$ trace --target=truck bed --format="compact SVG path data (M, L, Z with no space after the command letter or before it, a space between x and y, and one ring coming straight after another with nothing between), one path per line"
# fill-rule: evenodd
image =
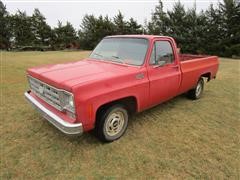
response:
M196 59L209 57L209 55L199 55L185 54L179 54L179 57L180 61L187 61Z
M180 62L182 74L182 80L179 93L183 93L194 87L197 83L198 79L202 76L207 77L209 81L210 80L216 77L216 75L218 68L218 57L216 56L200 55L180 54L179 55Z

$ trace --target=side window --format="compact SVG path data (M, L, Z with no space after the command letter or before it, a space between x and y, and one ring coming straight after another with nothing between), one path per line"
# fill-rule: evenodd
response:
M151 65L155 65L159 64L159 61L163 61L166 63L164 64L169 64L173 63L174 59L173 50L171 45L170 42L166 41L156 41L154 44L151 56L150 63Z

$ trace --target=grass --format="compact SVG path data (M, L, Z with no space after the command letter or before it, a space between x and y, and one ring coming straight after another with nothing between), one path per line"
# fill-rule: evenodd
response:
M193 101L181 96L132 117L126 134L118 141L108 144L100 143L92 134L86 133L82 137L72 138L67 137L41 118L35 110L24 99L23 94L28 88L25 74L25 70L29 67L55 63L59 63L81 59L87 56L90 52L1 52L1 91L0 156L0 179L36 179L40 178L49 179L64 179L68 178L75 179L116 179L120 178L145 179L149 177L159 179L179 179L187 178L194 179L240 179L240 172L240 129L240 61L221 58L219 72L216 80L206 84L203 98L197 101Z

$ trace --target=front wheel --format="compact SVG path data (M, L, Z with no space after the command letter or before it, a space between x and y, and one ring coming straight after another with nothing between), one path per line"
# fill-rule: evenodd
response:
M195 88L189 91L188 90L187 96L192 99L195 100L200 98L203 92L204 86L204 79L202 78L200 78Z
M125 133L128 123L128 113L126 109L123 106L119 105L115 105L102 112L98 121L95 128L97 137L102 141L107 142L111 142L118 139Z

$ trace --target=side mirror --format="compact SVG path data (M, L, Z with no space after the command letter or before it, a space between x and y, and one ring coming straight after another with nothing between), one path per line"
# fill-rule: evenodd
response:
M163 67L166 63L166 61L158 61L158 62L154 67L154 68Z
M158 66L161 67L165 65L166 63L166 61L158 61Z

